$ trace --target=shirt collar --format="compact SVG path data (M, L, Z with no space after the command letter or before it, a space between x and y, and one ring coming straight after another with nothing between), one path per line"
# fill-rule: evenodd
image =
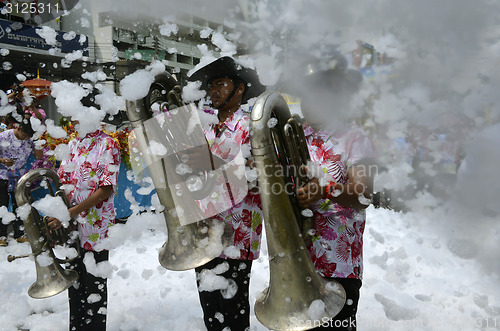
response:
M242 109L240 108L235 112L228 118L226 120L222 125L222 127L226 127L231 131L235 131L236 128L239 122L244 115L244 113Z
M89 133L84 137L87 138L93 138L98 136L98 134L99 136L101 132L100 130L96 130L96 131Z
M322 128L317 130L307 122L303 123L304 134L306 137L310 136L314 134L321 137L325 141L329 139L333 136L335 135L336 131L333 127L334 126L330 126L326 128Z
M303 124L304 134L306 137L311 135L314 134L315 130L313 128L309 123L305 122Z

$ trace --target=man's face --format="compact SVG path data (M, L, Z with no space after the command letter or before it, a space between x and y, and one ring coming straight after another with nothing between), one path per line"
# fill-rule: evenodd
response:
M217 109L223 103L224 103L233 90L234 86L233 80L230 78L218 78L211 81L210 86L209 94L212 102L213 107Z
M224 111L236 111L242 103L243 96L245 91L245 84L242 82L235 81L230 78L220 78L212 81L210 85L210 95L212 102L212 106L217 109Z

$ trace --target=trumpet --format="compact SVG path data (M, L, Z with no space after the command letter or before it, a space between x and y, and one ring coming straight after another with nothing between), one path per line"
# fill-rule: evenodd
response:
M52 247L57 244L61 245L68 242L72 242L79 249L79 243L77 238L71 238L71 233L75 228L74 223L70 222L69 228L62 228L56 231L52 231L49 229L46 221L47 217L42 217L34 207L31 207L30 213L24 223L25 232L31 246L32 253L27 255L15 256L9 255L7 259L11 262L19 258L33 256L35 264L37 277L35 282L30 287L28 291L29 296L36 299L51 297L64 291L74 284L78 279L78 275L76 271L65 269L60 265L74 260L70 259L61 260L55 256ZM61 187L61 182L56 172L51 169L42 168L33 170L22 176L18 182L15 192L15 196L18 206L21 207L27 204L31 205L34 201L31 191L32 184L41 181L46 181L49 192L53 196L60 197L68 207L69 205L65 194ZM45 255L42 264L38 258L41 255Z
M168 183L175 175L175 164L171 163L171 158L180 157L175 153L167 157L155 155L151 152L155 143L160 143L163 147L167 146L176 150L181 150L185 144L192 146L207 145L206 139L190 135L189 121L193 111L198 111L189 105L183 104L181 97L181 88L173 77L166 72L156 76L148 94L144 99L133 101L127 101L127 111L128 117L134 129L132 132L135 146L131 150L136 149L142 161L139 170L145 166L151 175L159 200L165 208L163 214L167 225L168 237L167 241L161 248L159 254L160 264L168 270L186 270L195 268L204 264L221 254L224 249L228 246L232 235L232 230L230 226L222 221L208 220L202 211L187 205L191 201L197 200L211 193L215 180L206 172L201 175L203 182L202 188L192 192L186 189L181 197L177 195L182 185L178 183ZM190 214L195 219L201 221L193 222L182 213L189 208L193 209ZM177 160L177 164L181 164L182 160Z
M314 323L297 324L296 321L305 321L330 319L336 316L345 304L346 294L342 286L334 280L328 281L317 274L307 250L299 224L303 223L300 219L300 212L290 200L291 194L282 190L277 194L273 191L276 186L283 188L288 187L287 183L292 182L293 186L300 185L302 179L294 177L277 175L286 173L286 169L304 162L308 159L304 134L297 118L292 117L286 102L279 93L264 92L257 100L252 110L250 127L252 152L259 175L258 179L263 209L268 248L270 271L269 285L255 302L255 315L262 324L272 330L305 330L313 327ZM277 124L271 128L266 124L274 117Z

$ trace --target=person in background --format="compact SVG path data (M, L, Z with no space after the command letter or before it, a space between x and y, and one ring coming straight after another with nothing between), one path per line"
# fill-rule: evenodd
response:
M46 118L47 117L45 112L40 106L39 100L35 98L29 106L23 106L25 114L30 114L28 115L33 116L39 120L43 124Z
M202 266L195 268L197 277L200 301L203 311L205 324L208 330L248 330L250 323L249 286L251 269L253 260L259 257L262 226L263 221L260 194L248 189L243 200L231 208L212 217L230 223L233 230L233 236L230 245L234 250L230 257L224 254ZM233 59L229 57L222 57L191 74L190 81L202 81L201 89L207 91L212 105L217 111L218 124L212 124L205 131L211 154L210 158L221 160L225 163L229 163L243 150L250 151L249 126L249 113L241 108L241 104L246 104L248 100L261 94L266 88L260 84L256 71L241 66ZM199 289L204 276L211 272L215 272L220 276L224 277L235 290L234 294L228 289L210 291ZM251 155L243 153L248 165L251 162Z
M0 206L4 206L8 208L10 198L12 205L12 211L15 212L17 208L17 204L15 198L14 193L18 180L25 172L24 168L28 158L34 149L33 141L30 139L34 133L29 122L23 121L12 129L6 130L0 133ZM22 221L17 217L12 223L14 230L14 238L20 243L28 241L24 234ZM6 246L8 234L7 224L2 221L0 224L0 246Z
M363 237L366 215L364 210L370 203L371 193L373 189L373 175L370 165L374 164L375 150L370 138L360 129L349 124L333 123L340 111L347 110L350 98L357 89L362 80L361 73L347 68L347 62L341 54L335 54L325 62L308 66L308 75L301 81L302 85L299 93L302 98L301 108L305 121L303 126L312 163L311 167L318 167L315 171L308 169L312 178L308 183L297 191L297 198L301 208L309 208L313 213L314 226L311 240L306 245L315 268L322 277L334 279L342 285L346 292L346 304L337 316L327 323L323 323L323 328L335 330L356 330L356 315L363 268Z
M114 194L115 194L121 157L118 142L99 129L82 137L77 137L69 142L69 158L62 161L58 173L62 184L72 187L67 197L70 204L69 212L71 217L76 220L81 248L80 256L73 262L71 268L78 272L79 276L78 282L68 290L70 312L69 331L83 330L106 331L107 287L107 279L94 275L88 271L84 262L90 259L98 263L109 260L109 252L105 250L97 250L96 246L108 235L108 230L115 222ZM49 218L49 227L57 231L62 225L59 219ZM93 101L94 95L90 95L81 100L84 105L98 107ZM90 300L89 295L97 295L94 300Z

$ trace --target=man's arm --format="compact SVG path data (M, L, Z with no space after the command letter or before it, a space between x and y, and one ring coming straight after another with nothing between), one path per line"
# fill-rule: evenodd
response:
M105 186L101 186L94 192L90 196L80 203L70 208L69 209L70 217L73 218L85 211L95 206L101 202L108 198L113 194L114 190L112 185ZM61 223L57 218L51 217L48 220L48 224L51 229L56 230L62 227Z
M360 202L360 196L370 200L373 192L373 176L370 175L366 165L362 164L354 165L349 168L347 173L348 183L346 184L336 184L335 186L336 190L341 191L340 195L336 196L331 200L333 201L347 207L355 209L363 209L369 206L370 202L366 203Z
M373 190L373 178L368 170L370 166L363 164L358 164L350 167L347 172L348 184L336 184L335 189L341 193L338 196L332 197L331 200L344 206L355 209L365 209L369 204L360 202L360 195L367 199L371 199L371 193ZM314 178L297 191L297 197L299 204L302 208L308 208L321 199L327 198L327 186L319 186L319 179Z
M35 158L38 160L42 159L43 158L43 154L44 154L42 149L37 149L35 148L33 153L34 153Z

